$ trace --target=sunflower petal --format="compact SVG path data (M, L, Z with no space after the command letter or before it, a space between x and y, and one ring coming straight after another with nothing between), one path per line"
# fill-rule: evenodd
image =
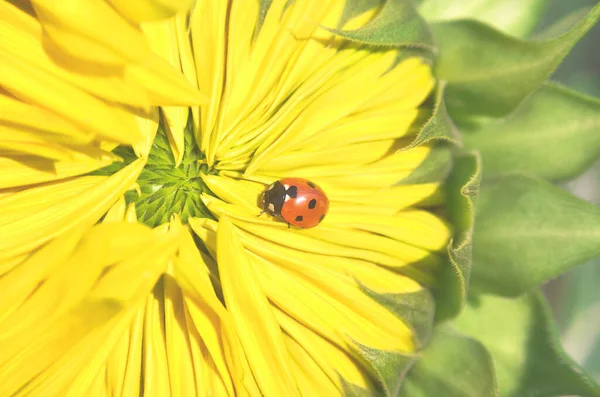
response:
M111 5L116 8L119 12L130 20L136 22L152 21L171 17L180 12L188 10L194 2L193 0L108 0Z
M47 279L11 316L0 325L0 344L3 354L0 364L0 395L23 395L27 394L64 395L70 390L76 394L88 389L95 375L102 367L114 344L160 276L166 269L166 259L172 253L176 236L164 236L140 225L111 223L97 226L87 233L72 254ZM109 244L126 245L128 249L117 253L106 248ZM14 331L34 320L36 327L29 326L21 332ZM86 264L86 268L81 267L82 259Z
M3 87L18 98L49 110L70 122L79 125L86 130L100 138L121 143L135 143L143 137L136 127L135 120L131 114L120 106L106 103L58 78L36 65L13 58L7 56L0 65L0 73L3 77ZM77 103L81 111L73 112L73 103ZM58 91L61 95L57 96Z
M298 395L297 387L289 365L289 358L279 326L276 321L266 297L261 289L259 279L251 266L237 235L239 233L228 218L224 217L220 222L217 237L217 250L225 301L228 309L231 313L236 328L244 331L239 333L239 337L253 373L262 392L267 395L280 395L291 396Z
M325 374L335 385L339 393L342 388L341 379L369 390L374 391L373 382L369 377L359 362L345 351L297 321L282 311L278 310L277 315L278 320L289 337L297 346L301 346L304 351L305 361L312 361L318 365L318 369L314 369L318 376L319 372ZM292 350L298 350L298 348Z
M71 180L44 185L11 194L0 198L0 258L5 258L31 251L54 237L78 225L90 225L97 221L125 191L129 189L141 171L145 163L143 159L139 159L111 177L83 177Z
M56 77L72 85L109 101L124 103L129 105L145 107L149 105L149 99L145 89L135 81L125 79L122 68L99 67L88 63L81 63L44 40L42 28L38 20L6 2L1 2L0 7L0 52L8 56L16 57L47 71Z
M328 283L333 288L319 287L292 276L262 258L252 257L252 263L259 270L266 294L273 303L291 316L344 349L350 350L351 339L367 346L384 350L393 350L403 352L411 352L413 348L411 331L403 322L360 290L344 284L337 285L332 283L339 282L334 276L324 277L319 281L323 284Z
M209 276L209 270L210 266L205 264L211 260L198 250L189 232L183 232L180 243L179 254L175 261L175 267L174 272L178 285L182 288L190 322L201 336L209 353L228 395L233 395L233 387L226 363L221 341L222 335L222 327L231 327L229 315L215 294Z
M181 69L181 64L179 51L176 20L172 18L168 20L143 24L142 29L152 45L155 52L177 69ZM165 121L165 126L173 154L175 158L176 166L180 165L184 152L184 130L186 126L189 112L187 108L183 107L169 107L167 106L162 108Z
M0 157L0 167L3 171L0 175L0 189L31 185L43 182L55 181L82 174L110 165L116 159L114 155L107 154L100 158L95 158L86 156L78 152L74 151L70 153L71 159L54 161L47 158L34 156L22 155L16 155Z
M42 0L32 0L32 4L46 34L60 49L71 56L84 61L111 65L142 61L149 56L150 50L141 32L132 25L105 2L100 0L91 0L83 2L76 0L62 0L61 7L52 6L49 2ZM108 25L111 29L105 29Z

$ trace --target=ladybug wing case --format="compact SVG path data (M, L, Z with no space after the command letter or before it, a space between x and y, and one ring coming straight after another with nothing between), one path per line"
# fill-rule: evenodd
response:
M282 217L288 222L293 225L304 228L309 228L318 225L323 219L328 209L329 204L328 203L327 197L317 192L304 192L306 193L300 194L295 198L288 197L283 206L281 212Z

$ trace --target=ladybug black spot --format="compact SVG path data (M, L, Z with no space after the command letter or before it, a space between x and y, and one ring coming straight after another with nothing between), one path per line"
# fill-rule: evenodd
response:
M295 219L295 221L300 222L303 220L303 216L297 216Z
M292 198L296 198L297 196L297 186L290 186L287 190L286 192L289 197Z
M309 209L314 209L316 207L317 201L316 199L313 199L309 201L308 206Z
M324 219L325 215L323 215L325 214L321 215L319 219L319 223Z
M314 189L315 187L316 189L316 185L313 183L309 181L307 181L308 186Z

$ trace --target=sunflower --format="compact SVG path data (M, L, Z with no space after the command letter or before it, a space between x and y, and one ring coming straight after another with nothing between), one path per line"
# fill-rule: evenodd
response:
M63 396L114 395L174 396L203 395L327 396L355 392L393 392L399 368L427 343L409 305L416 298L432 300L428 291L446 260L444 252L452 232L440 209L445 199L439 182L417 183L409 178L437 149L430 145L410 146L431 111L426 101L435 83L428 63L395 49L364 46L336 37L323 27L360 28L377 16L377 7L349 14L344 1L181 1L173 3L158 1L63 1L59 7L35 0L0 4L1 97L0 130L0 291L0 396L25 395ZM307 178L325 189L330 200L330 210L321 224L311 229L293 228L260 212L258 201L266 186L284 177Z

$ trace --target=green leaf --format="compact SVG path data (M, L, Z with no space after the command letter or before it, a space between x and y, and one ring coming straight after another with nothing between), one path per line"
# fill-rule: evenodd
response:
M431 344L423 353L421 358L408 373L402 387L400 395L406 397L498 397L496 382L492 360L490 354L481 343L468 337L446 330L442 330L434 336Z
M530 293L519 298L510 299L487 295L481 296L468 304L454 323L460 330L480 340L490 352L494 361L500 392L503 397L540 397L564 395L600 396L600 387L575 362L565 355L559 342L559 337L549 308L540 293Z
M490 292L510 296L521 294L575 266L600 255L600 209L571 195L547 182L532 177L520 176L507 176L483 184L478 201L477 220L474 231L472 286L484 292Z
M435 23L430 25L440 51L435 69L437 77L448 82L446 97L447 104L450 114L454 117L463 117L467 115L485 115L499 117L506 115L515 109L521 101L538 87L560 63L574 45L596 22L600 16L600 3L591 10L589 14L569 31L555 39L546 41L527 41L509 36L477 21L465 20Z
M344 30L321 26L326 30L341 37L360 43L379 46L410 47L418 47L433 50L434 46L430 32L425 22L416 11L410 0L387 0L374 18L365 25L355 30ZM365 5L371 3L364 0L355 0L348 3L344 12L347 16L357 14L359 9L364 11Z
M435 21L459 19L474 19L485 23L503 32L520 37L524 37L531 32L540 20L548 0L464 0L453 2L446 0L423 0L417 9L428 21Z
M502 174L523 173L534 175L547 179L560 180L574 177L588 168L600 155L600 100L580 94L553 83L547 83L522 103L515 112L504 118L461 126L465 146L479 151L485 165L484 178L495 177Z
M561 277L552 287L554 301L557 302L557 317L562 336L563 345L576 362L581 363L596 379L600 379L600 295L598 291L598 280L600 280L600 258L571 270L565 277Z
M455 228L455 233L448 246L449 265L443 268L439 280L436 299L437 303L436 321L442 321L455 316L459 313L466 300L471 270L472 236L475 206L479 187L480 175L480 162L477 154L465 153L456 156L454 168L446 184L448 217Z
M582 6L563 16L548 26L544 27L542 31L535 33L532 38L538 40L551 39L560 35L561 35L569 30L585 17L590 11L592 7L590 6Z

